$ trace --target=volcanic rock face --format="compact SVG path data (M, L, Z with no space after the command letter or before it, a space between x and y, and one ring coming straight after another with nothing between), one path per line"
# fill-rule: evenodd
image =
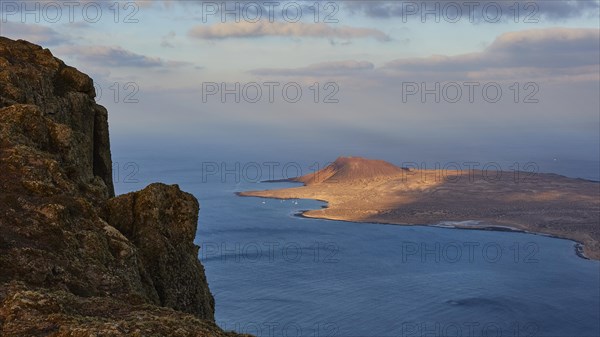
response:
M95 92L92 80L86 75L67 65L53 57L50 51L23 41L14 42L0 36L0 108L13 107L13 113L7 114L24 120L19 121L13 120L11 124L16 122L16 127L32 127L26 123L35 109L39 118L34 121L44 125L47 117L52 123L48 123L50 137L46 139L31 139L34 145L53 147L41 149L60 156L62 166L68 171L70 180L77 184L88 185L92 182L104 195L114 196L111 168L110 150L108 134L107 111L94 102ZM43 136L44 132L40 132L29 136ZM105 184L103 185L91 181L99 179ZM23 108L31 111L22 115ZM39 141L50 141L40 145ZM32 105L27 108L20 105ZM10 136L7 132L3 136Z
M121 336L226 336L214 323L214 301L209 291L203 268L197 258L198 248L193 244L199 209L198 200L176 187L155 183L142 191L114 198L107 118L107 111L94 102L95 94L92 79L54 57L49 51L27 42L0 37L0 336Z
M198 247L193 244L198 218L198 202L192 195L180 191L177 186L168 186L161 184L152 184L143 190L108 200L109 222L129 239L138 249L140 257L148 272L161 305L213 320L214 301L207 284L202 265L198 263Z

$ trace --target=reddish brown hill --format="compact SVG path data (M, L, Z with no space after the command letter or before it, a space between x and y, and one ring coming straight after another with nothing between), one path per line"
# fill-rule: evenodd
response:
M338 158L335 162L318 172L294 179L295 181L304 182L305 186L271 190L239 192L239 196L287 199L310 199L328 202L327 208L304 211L303 217L359 222L401 224L439 224L463 222L452 226L463 228L495 229L504 231L508 228L550 235L574 240L584 245L583 251L586 256L600 260L600 233L598 183L551 174L537 173L535 177L515 178L514 172L502 171L492 180L481 171L476 171L471 174L466 171L420 170L406 174L404 169L382 161L359 158ZM581 246L577 246L577 253L581 254Z
M368 159L360 157L339 157L332 163L323 169L313 173L292 179L292 180L304 183L307 185L316 184L324 182L345 182L354 180L369 179L385 176L393 176L401 173L403 169L385 161Z

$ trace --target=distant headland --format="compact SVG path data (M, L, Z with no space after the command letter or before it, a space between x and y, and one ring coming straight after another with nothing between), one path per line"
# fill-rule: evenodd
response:
M539 173L527 179L516 180L514 172L501 172L492 178L486 178L486 172L471 169L467 178L464 171L416 170L396 166L388 162L357 157L341 157L318 172L287 180L303 183L304 186L274 190L239 192L240 196L286 199L312 199L326 201L329 207L302 212L303 217L360 222L372 222L403 225L422 224L469 229L514 230L548 235L573 240L584 246L577 245L577 253L581 256L600 260L600 183L581 179L576 179L548 173Z

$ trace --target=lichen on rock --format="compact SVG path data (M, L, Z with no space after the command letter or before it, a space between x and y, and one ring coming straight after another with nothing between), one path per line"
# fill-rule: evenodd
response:
M190 194L181 191L177 185L152 184L143 190L110 199L108 203L109 222L129 239L138 249L142 262L146 267L159 300L160 305L214 320L214 300L208 288L202 265L197 263L198 247L193 244L195 236L199 205L197 199Z
M107 110L96 103L93 82L89 77L54 57L50 51L25 41L15 41L0 36L0 336L228 336L214 322L214 303L194 244L199 206L196 199L175 186L152 184L140 192L114 197Z

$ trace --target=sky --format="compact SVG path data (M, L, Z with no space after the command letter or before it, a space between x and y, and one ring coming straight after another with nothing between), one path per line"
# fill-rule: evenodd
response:
M598 1L277 1L119 1L2 1L0 5L0 36L28 40L50 49L55 56L93 77L99 103L108 108L114 158L122 160L158 157L177 160L185 155L195 161L259 162L270 161L326 162L347 154L387 160L395 163L422 162L431 168L437 163L496 162L506 169L512 164L536 163L542 171L598 180L600 155L600 6Z

